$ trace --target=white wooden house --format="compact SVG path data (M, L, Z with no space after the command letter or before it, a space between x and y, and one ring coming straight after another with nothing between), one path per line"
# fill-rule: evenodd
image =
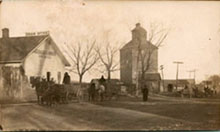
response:
M2 30L2 38L0 38L0 86L2 87L4 77L3 76L4 73L7 68L14 69L12 68L17 69L18 72L14 73L13 72L13 76L16 76L18 79L21 74L25 75L25 78L29 81L31 76L39 76L47 78L52 78L58 83L62 83L63 76L65 71L65 67L70 66L70 64L61 51L57 45L53 40L49 34L40 34L32 36L12 37L9 36L9 29L5 28L3 29ZM9 75L8 73L8 78L12 78L12 74L11 72Z

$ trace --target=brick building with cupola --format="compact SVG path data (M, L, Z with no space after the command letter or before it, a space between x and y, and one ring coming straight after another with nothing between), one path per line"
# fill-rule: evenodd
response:
M141 81L145 81L146 83L150 84L153 90L153 91L158 92L160 91L160 82L161 78L159 73L158 72L158 48L154 45L151 42L147 41L147 31L138 23L135 28L131 31L132 35L132 39L120 49L120 77L121 81L128 85L135 85L137 80L137 74L141 72L141 65L139 65L139 68L137 68L137 67L138 45L140 44L141 51L147 52L150 50L154 50L150 58L150 66L145 75L145 80L141 80ZM140 61L139 64L141 63Z

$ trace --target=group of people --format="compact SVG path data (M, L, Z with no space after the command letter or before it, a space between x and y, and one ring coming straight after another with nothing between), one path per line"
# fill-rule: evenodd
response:
M88 90L89 96L89 101L94 101L97 95L98 96L99 96L101 101L105 100L104 99L104 94L106 90L106 78L105 80L104 76L100 76L102 77L98 80L99 85L98 83L99 86L96 86L96 85L93 81L90 85L90 86ZM146 102L148 99L149 89L147 85L145 84L143 84L141 88L142 90L143 101ZM69 85L71 80L70 75L66 72L65 72L63 80L63 84L68 85Z
M96 82L91 82L90 86L88 90L89 96L89 101L95 101L97 97L100 97L100 101L103 101L104 99L104 95L105 97L104 93L106 92L106 81L103 75L98 81L99 82L94 83Z
M212 95L217 94L217 92L215 88L216 87L211 88L208 86L204 86L203 90L199 89L201 90L199 90L198 86L195 85L195 86L188 87L187 84L182 91L184 95L184 91L185 93L185 94L190 96L190 97L192 96L197 98L200 97L205 97L214 96Z
M215 88L216 87L210 88L207 86L204 87L204 92L206 97L210 96L214 96L212 95L217 94L217 92Z

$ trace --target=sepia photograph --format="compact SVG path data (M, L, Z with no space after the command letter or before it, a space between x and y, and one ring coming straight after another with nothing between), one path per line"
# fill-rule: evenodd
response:
M157 131L176 130L180 131L187 130L220 131L220 1L198 1L134 0L0 0L0 127L0 131L94 131Z

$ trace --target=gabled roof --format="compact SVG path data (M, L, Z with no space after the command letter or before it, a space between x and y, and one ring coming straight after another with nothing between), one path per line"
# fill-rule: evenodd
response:
M6 64L7 63L19 63L23 61L33 50L35 50L42 41L48 39L46 38L50 38L50 39L54 45L54 47L62 59L66 66L70 66L70 64L58 47L49 35L40 35L42 36L37 35L39 36L34 36L16 37L4 38L0 38L0 64L2 63Z
M0 38L0 63L3 62L5 63L10 62L21 62L28 54L30 52L38 45L40 44L40 42L44 40L48 35L43 35L41 36L34 36L16 37L4 38Z
M178 79L178 84L182 85L186 85L194 83L194 79ZM170 79L165 79L164 81L165 83L176 84L176 80L175 79L171 80L173 79L168 80Z
M145 80L154 81L162 80L161 79L161 77L159 73L146 73L145 76Z

